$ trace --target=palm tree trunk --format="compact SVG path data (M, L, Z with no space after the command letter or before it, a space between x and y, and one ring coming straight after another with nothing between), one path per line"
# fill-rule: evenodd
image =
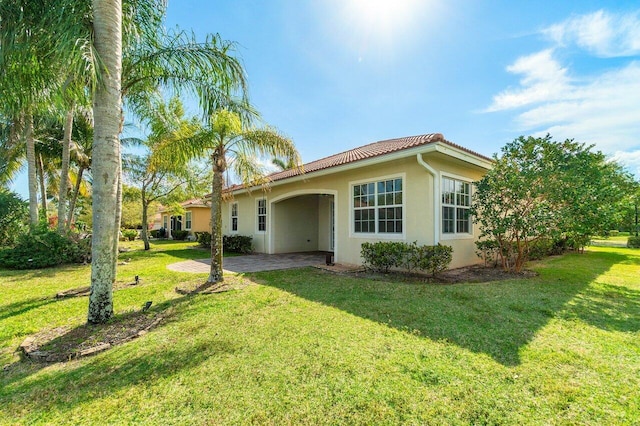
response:
M80 187L82 182L82 178L85 168L80 165L76 179L77 179L74 188L70 202L67 219L67 223L70 229L73 222L74 214L75 207L79 193Z
M213 165L213 174L211 200L211 265L210 274L207 280L208 283L214 283L223 281L223 257L222 234L222 221L221 217L222 205L223 171L216 164L216 157L214 154Z
M35 144L34 137L33 116L30 114L26 114L25 119L25 135L26 151L28 170L29 209L30 224L33 226L37 225L38 221L37 183L36 172Z
M144 243L144 250L150 250L150 246L148 232L148 209L149 203L146 198L145 194L143 192L142 197L142 224L141 237Z
M68 181L71 139L74 113L74 106L72 105L67 112L64 130L61 164L61 172L59 188L58 207L58 224L57 228L59 233L65 232L65 229L69 229L70 223L65 224L66 214L66 207L68 187Z
M43 219L47 220L47 202L46 185L45 178L43 161L42 154L39 153L37 161L37 171L39 176L39 180L41 203L41 208L40 215Z
M105 323L113 316L113 297L112 290L115 277L117 259L114 248L117 244L118 230L114 216L117 207L120 149L119 134L121 110L122 33L122 0L93 0L94 19L95 48L103 64L98 71L101 78L95 90L93 104L94 114L93 171L93 205L92 268L88 315L88 323Z

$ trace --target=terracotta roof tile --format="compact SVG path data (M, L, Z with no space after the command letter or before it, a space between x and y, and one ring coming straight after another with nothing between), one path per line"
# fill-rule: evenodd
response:
M446 144L486 160L491 161L491 159L482 155L446 140L442 134L438 133L431 133L422 135L412 136L379 141L320 159L303 165L303 172L299 169L290 169L273 173L267 176L268 181L272 182L282 180L303 174L306 174L367 159L389 154L423 145L439 142ZM234 191L243 188L243 185L233 185L225 189L225 191ZM209 197L209 194L204 197Z

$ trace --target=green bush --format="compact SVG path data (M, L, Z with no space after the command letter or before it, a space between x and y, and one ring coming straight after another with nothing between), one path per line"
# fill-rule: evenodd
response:
M188 235L189 231L185 230L173 230L172 232L171 230L171 235L174 240L178 240L182 241L185 240Z
M208 232L197 232L195 233L196 237L196 240L201 247L210 248L211 246L211 234Z
M387 273L391 267L403 267L409 272L415 268L429 273L434 275L447 269L452 259L452 255L453 249L449 246L444 246L439 244L436 246L418 246L416 242L408 244L403 242L384 242L368 243L361 244L361 255L364 261L364 266L369 269L379 272Z
M361 245L361 255L364 261L365 268L380 272L387 273L390 268L405 265L404 258L408 250L407 244L402 242L380 242L372 243L366 242Z
M627 247L630 248L640 248L640 237L639 237L632 236L628 238L627 243Z
M0 267L12 269L37 269L71 263L83 263L89 261L91 256L91 239L78 234L72 233L65 235L60 235L55 231L41 226L27 233L20 235L17 239L15 247L11 249L0 250Z
M540 260L553 254L555 245L553 240L549 238L542 238L537 240L531 241L528 246L528 260Z
M482 259L483 259L485 267L489 266L490 264L494 267L497 267L498 263L499 251L499 246L496 240L478 240L475 242L476 248L476 255Z
M618 236L619 235L619 231L617 230L610 230L608 233L609 236L614 237Z
M123 229L122 232L122 236L129 241L134 241L137 236L138 238L138 231L134 229Z
M248 236L238 235L223 235L223 251L228 252L246 254L252 252L252 237Z
M166 236L166 231L164 228L160 228L155 230L150 231L150 233L151 237L156 238L165 238Z

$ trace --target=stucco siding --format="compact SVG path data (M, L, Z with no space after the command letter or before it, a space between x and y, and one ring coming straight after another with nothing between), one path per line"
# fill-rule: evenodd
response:
M253 236L254 250L261 252L277 252L315 250L328 250L330 239L330 202L335 202L335 260L342 263L361 264L360 247L364 241L374 242L384 240L414 242L430 245L436 241L434 222L434 207L440 208L440 200L434 197L434 177L417 160L415 156L320 176L307 175L303 178L285 183L275 182L267 192L258 189L237 193L232 202L238 202L238 234ZM403 207L402 234L363 234L354 232L352 184L399 178L403 180ZM482 176L484 169L436 152L423 155L423 159L441 175L450 176L473 182ZM479 232L474 226L472 234L459 237L437 233L437 240L454 248L452 268L480 262L475 253L474 241ZM267 228L265 232L257 232L257 198L265 198L267 207ZM223 209L223 233L230 233L230 206L229 201Z

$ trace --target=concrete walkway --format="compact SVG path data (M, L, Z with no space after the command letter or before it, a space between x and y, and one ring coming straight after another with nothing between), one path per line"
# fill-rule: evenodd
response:
M307 253L265 254L255 254L223 258L223 270L229 272L240 273L287 269L325 264L325 252L311 252ZM168 269L179 272L206 273L210 272L210 259L200 259L196 260L188 260L167 265Z

